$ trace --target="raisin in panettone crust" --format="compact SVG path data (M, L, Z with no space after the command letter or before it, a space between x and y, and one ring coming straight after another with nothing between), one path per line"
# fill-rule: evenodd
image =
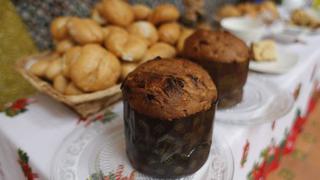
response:
M122 85L122 89L124 98L134 110L149 117L165 120L171 120L178 119L203 111L208 110L213 104L217 97L217 93L216 88L209 75L203 68L196 64L184 59L172 59L157 59L149 61L141 65L134 71L128 75Z

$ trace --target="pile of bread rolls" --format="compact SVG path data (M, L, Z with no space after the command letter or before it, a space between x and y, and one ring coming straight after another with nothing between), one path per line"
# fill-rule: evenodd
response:
M31 66L30 72L37 76L50 82L55 89L66 95L75 95L103 90L113 86L123 79L140 64L149 60L159 57L165 58L174 57L183 49L185 39L193 33L193 30L182 26L178 21L180 14L178 10L174 5L168 4L161 4L153 9L141 4L131 5L124 0L104 0L95 5L92 11L90 18L84 18L67 16L54 19L51 24L51 34L55 44L55 51L51 56L44 60L38 61Z
M217 17L219 19L230 17L247 16L255 17L262 14L267 16L266 18L271 19L269 20L274 20L279 18L279 13L275 3L272 1L265 1L259 4L245 2L247 3L240 3L235 5L229 4L225 5L220 8L218 12Z

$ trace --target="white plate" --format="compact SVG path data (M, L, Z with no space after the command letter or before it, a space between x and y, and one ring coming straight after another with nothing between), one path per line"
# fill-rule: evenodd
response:
M287 114L291 110L293 106L294 102L293 98L291 94L280 89L273 83L255 76L250 76L244 88L244 92L242 102L231 108L227 109L219 110L216 112L216 116L215 120L219 122L224 123L240 125L252 125L264 123L276 120Z
M95 122L87 127L80 125L64 140L61 146L56 154L54 163L52 167L51 176L51 180L83 180L89 178L90 176L94 179L92 175L96 173L96 179L101 179L98 174L103 175L116 174L116 170L121 170L123 176L129 176L134 170L131 166L127 158L125 151L123 120L119 118L117 118L107 124L103 124L99 122ZM231 180L233 176L234 165L232 153L229 147L224 140L218 137L215 137L213 143L212 149L208 159L204 166L193 175L181 179L208 180ZM135 180L152 180L155 179L136 172L135 175Z
M297 54L293 53L290 53L280 49L277 50L278 56L278 57L275 61L259 62L254 61L250 61L249 68L251 70L259 72L268 73L279 74L288 72L291 69L297 64L299 58Z

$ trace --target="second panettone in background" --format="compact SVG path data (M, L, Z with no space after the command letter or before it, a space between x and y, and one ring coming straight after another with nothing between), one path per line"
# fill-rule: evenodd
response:
M218 108L227 108L233 106L242 101L243 92L243 88L247 80L249 60L250 56L250 50L243 41L239 39L230 33L229 32L221 31L198 30L187 39L181 56L188 58L204 67L209 73L217 86L219 98Z

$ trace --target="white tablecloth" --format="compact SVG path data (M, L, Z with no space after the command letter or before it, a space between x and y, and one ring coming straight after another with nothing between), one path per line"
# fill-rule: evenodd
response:
M52 164L55 157L55 153L64 139L77 127L78 117L66 107L45 95L38 95L31 97L37 101L27 106L27 111L11 118L0 112L0 180L15 180L23 179L23 175L18 163L17 149L20 148L26 152L29 156L30 164L34 172L38 174L39 179L50 179L50 173ZM306 45L302 44L287 45L283 47L288 51L294 52L299 54L299 63L289 72L282 75L276 75L258 74L261 77L272 81L292 94L301 82L301 92L292 110L287 115L280 119L278 119L274 125L272 121L264 124L251 126L238 126L216 123L214 131L222 136L231 148L234 158L234 179L239 180L247 178L248 174L253 168L254 164L261 161L260 155L261 151L272 143L277 144L284 138L285 130L290 128L295 118L297 109L301 109L302 115L306 114L306 109L313 86L313 82L310 81L312 72L316 62L320 67L320 52L319 48L320 40L320 36L308 36ZM247 155L246 159L243 155L244 148L247 143ZM249 76L258 75L251 72Z

